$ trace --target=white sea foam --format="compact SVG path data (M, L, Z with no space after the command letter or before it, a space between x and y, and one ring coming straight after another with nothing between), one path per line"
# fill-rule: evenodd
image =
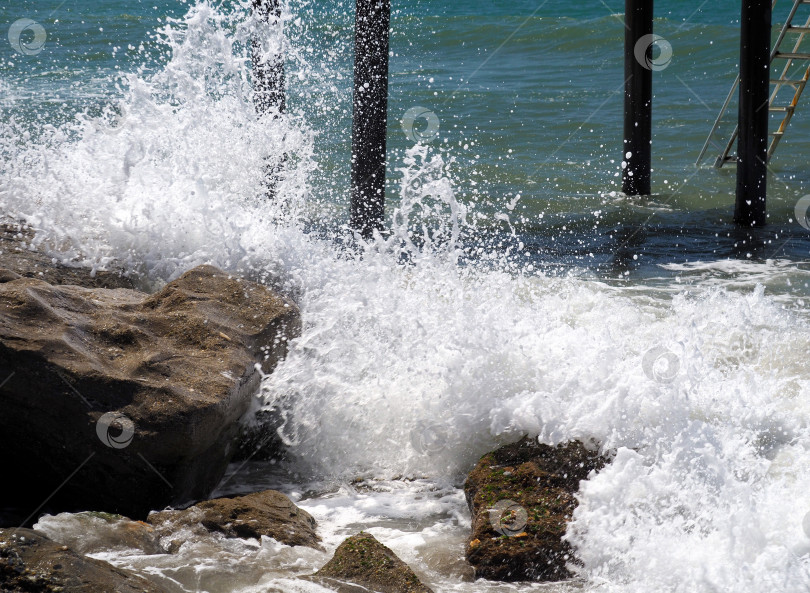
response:
M302 502L318 518L329 549L354 529L367 528L393 547L442 590L475 591L484 585L465 582L462 565L466 516L458 485L480 454L528 431L549 444L574 438L594 439L616 458L601 474L584 483L569 537L585 565L577 570L590 591L807 591L810 586L810 537L801 526L810 506L810 376L806 362L810 336L807 318L765 291L770 272L761 266L748 280L642 292L575 277L551 277L510 266L485 249L486 266L459 262L458 234L471 230L469 213L453 194L453 163L419 145L401 162L402 194L389 237L350 251L304 231L319 207L311 201L313 131L300 116L258 120L250 99L246 45L252 26L238 11L228 14L203 1L163 32L172 53L168 64L154 75L130 76L119 106L102 118L84 118L69 127L39 126L32 135L23 121L2 122L0 209L37 227L39 246L60 258L97 266L124 265L147 287L155 287L197 264L212 263L229 270L280 276L283 287L298 296L305 327L284 362L264 381L261 402L284 420L280 430L303 480L331 480L345 489ZM101 556L145 572L159 572L189 592L202 583L208 591L317 590L290 577L317 569L329 555L280 547L275 543L210 541L191 543L179 556L132 556L113 551ZM359 494L345 488L346 481L356 478L422 477L426 482ZM289 156L275 203L261 196L264 161ZM269 580L233 577L243 571L252 576L269 562Z

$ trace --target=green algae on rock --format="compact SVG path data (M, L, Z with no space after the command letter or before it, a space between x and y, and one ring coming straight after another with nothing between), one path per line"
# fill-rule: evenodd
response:
M412 570L389 549L368 533L362 532L345 540L336 550L333 558L314 575L310 579L317 581L325 581L330 588L337 587L338 593L349 593L355 591L373 591L379 593L433 593L430 589L423 584Z
M571 574L566 565L575 561L571 547L563 538L577 503L575 497L580 481L586 479L591 472L600 470L607 462L606 458L577 441L553 447L536 443L534 439L527 437L518 442L502 447L482 457L465 482L465 493L472 515L472 533L465 557L474 568L476 577L502 581L554 581L569 578Z

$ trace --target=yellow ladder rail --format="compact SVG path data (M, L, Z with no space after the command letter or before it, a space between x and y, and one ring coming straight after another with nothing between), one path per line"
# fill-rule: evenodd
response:
M810 15L803 26L794 26L793 22L801 5L810 5L810 0L794 0L794 3L774 45L771 55L771 65L776 60L787 60L779 77L770 81L774 88L769 99L769 112L785 114L777 130L771 133L772 138L768 148L767 158L770 160L779 142L782 138L795 112L796 107L810 77L810 53L801 51L805 36L810 33ZM695 164L699 165L711 144L714 137L739 85L740 79L738 75L699 155ZM736 162L736 156L732 152L740 130L736 125L734 130L714 164L718 169L728 162ZM782 86L793 86L794 92L791 102L787 105L775 105L777 96ZM790 78L790 71L796 62L807 62L802 78ZM782 46L789 34L798 34L792 51L786 52L781 51ZM772 8L776 6L776 0L773 0Z

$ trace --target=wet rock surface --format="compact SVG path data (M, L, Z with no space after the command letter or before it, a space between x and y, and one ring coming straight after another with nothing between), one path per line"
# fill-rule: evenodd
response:
M263 536L269 537L289 546L305 546L321 549L320 540L316 532L316 521L309 513L297 507L288 497L277 491L267 490L242 496L218 498L198 503L184 510L168 510L150 514L148 520L167 544L169 551L175 551L189 535L193 536L205 531L222 533L226 537L251 538L259 539Z
M54 516L48 515L41 516L33 528L38 532L56 541L68 546L72 550L80 554L108 553L112 551L131 551L136 550L143 555L162 554L167 551L161 546L159 537L153 526L141 521L134 521L124 516L107 513L89 511L76 514L62 513Z
M414 572L389 549L368 533L362 532L345 540L336 550L333 558L313 576L309 578L341 593L349 593L365 591L373 591L379 593L432 593L431 589L422 584Z
M142 519L152 510L206 498L221 478L237 444L240 419L249 407L260 380L257 364L268 373L285 353L288 340L300 332L300 315L295 304L263 286L235 278L215 268L205 265L190 271L151 296L131 289L88 288L72 285L54 285L39 279L20 277L0 284L0 444L6 460L6 486L0 495L0 508L19 507L34 518L39 506L50 497L44 511L105 511Z
M0 591L11 593L131 593L166 593L166 590L128 571L114 567L106 562L82 556L34 531L26 529L0 529Z
M562 539L577 503L575 497L580 481L586 479L591 472L600 470L607 462L606 458L577 441L553 447L540 444L528 437L517 443L502 447L482 457L467 479L464 488L472 516L472 532L466 554L467 561L474 567L476 577L500 581L554 581L569 578L571 574L565 565L576 562L570 545Z
M33 229L22 224L0 222L0 283L7 282L22 277L35 278L56 285L74 285L89 288L134 288L133 282L119 272L111 271L92 271L86 268L66 266L38 251L31 248L31 243L34 238Z

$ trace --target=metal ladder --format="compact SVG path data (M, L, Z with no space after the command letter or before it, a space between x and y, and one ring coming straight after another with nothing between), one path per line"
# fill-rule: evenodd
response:
M769 133L772 137L768 148L767 157L769 162L793 115L810 76L810 53L800 51L806 34L810 34L810 15L803 26L794 26L793 22L800 5L810 5L810 0L794 0L793 6L782 28L771 53L771 65L776 60L786 60L785 65L779 77L770 81L774 88L769 99L769 112L784 114L777 131ZM708 149L725 113L729 106L740 83L739 73L733 85L695 164L699 165ZM739 133L739 128L737 124L721 155L717 157L714 166L720 169L726 162L736 162L737 157L731 153ZM775 105L778 92L785 86L791 86L794 90L793 98L788 105L781 106ZM789 72L795 61L807 62L802 78L789 78ZM799 34L791 51L780 51L788 34ZM776 0L774 0L772 7L776 6Z

